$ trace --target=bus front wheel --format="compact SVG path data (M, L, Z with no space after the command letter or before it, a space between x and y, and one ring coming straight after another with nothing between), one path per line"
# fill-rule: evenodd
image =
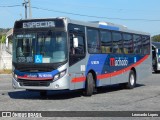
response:
M93 93L95 88L95 83L92 73L88 73L86 81L85 89L84 94L86 96L92 96Z
M126 87L129 89L133 89L135 87L136 83L136 78L135 74L133 70L131 70L129 74L129 77L128 82Z

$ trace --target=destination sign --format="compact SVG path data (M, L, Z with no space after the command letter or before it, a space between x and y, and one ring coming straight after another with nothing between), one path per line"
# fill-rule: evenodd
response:
M55 27L55 22L53 21L41 21L39 22L24 22L23 24L23 28L44 28L51 27Z

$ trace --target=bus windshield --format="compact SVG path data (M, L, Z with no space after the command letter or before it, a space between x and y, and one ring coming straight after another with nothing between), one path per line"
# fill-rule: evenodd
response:
M64 32L54 32L48 31L50 32L41 32L35 33L19 34L15 35L15 41L14 39L15 45L14 49L15 53L14 53L16 57L14 58L16 62L21 63L56 63L65 61L67 58L67 40L66 33Z

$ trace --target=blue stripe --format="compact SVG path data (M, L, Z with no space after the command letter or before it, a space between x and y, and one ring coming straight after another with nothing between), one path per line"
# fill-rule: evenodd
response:
M20 76L29 75L36 75L36 76L41 78L45 77L43 78L48 77L52 77L60 72L58 70L54 70L50 72L34 72L36 73L28 72L21 72L18 70L16 70L14 71L16 75Z
M99 29L100 28L106 29L119 31L119 27L112 26L104 25L99 25Z

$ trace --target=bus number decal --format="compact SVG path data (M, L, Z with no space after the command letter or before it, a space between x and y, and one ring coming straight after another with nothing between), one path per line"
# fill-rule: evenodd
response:
M23 63L26 62L26 58L24 57L18 57L18 61L19 63Z
M91 64L99 64L99 61L91 61Z

